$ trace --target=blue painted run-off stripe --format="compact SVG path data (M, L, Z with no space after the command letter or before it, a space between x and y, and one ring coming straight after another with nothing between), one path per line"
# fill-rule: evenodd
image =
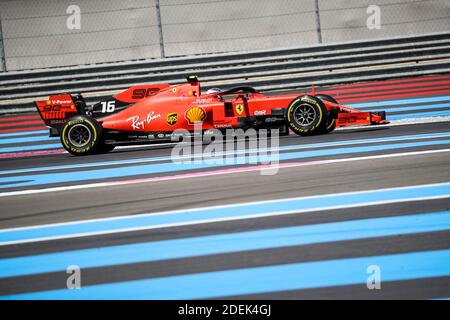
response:
M42 144L38 145L24 146L10 147L0 148L0 153L22 152L29 151L45 150L52 149L62 149L62 147L61 143L56 143L58 144Z
M38 142L47 142L59 140L59 138L58 137L38 136L32 136L30 137L22 137L14 138L0 139L0 145L13 144L25 143ZM0 151L2 150L1 148Z
M450 110L443 110L441 111L429 112L415 113L407 114L393 115L387 116L388 121L389 120L396 120L409 119L413 119L425 117L430 117L449 116L450 114Z
M443 104L418 105L420 106L411 106L392 108L368 109L368 111L386 111L388 114L394 112L411 111L424 110L433 109L446 108L450 108L450 102Z
M450 211L434 213L358 220L302 226L290 227L226 234L187 238L107 247L79 250L5 259L0 260L0 278L52 272L65 271L68 265L75 264L82 269L163 260L184 258L214 254L219 254L293 246L358 239L450 230Z
M368 271L368 266L377 266L381 272L381 278L383 282L408 280L446 276L450 275L450 250L433 251L333 260L315 262L299 263L241 269L157 278L82 287L80 290L57 290L0 297L4 299L181 299L198 299L281 291L361 284L365 286L369 276Z
M380 190L375 190L345 194L335 194L312 197L308 197L241 204L229 206L176 211L168 213L152 213L135 216L129 216L98 220L37 227L0 230L0 244L21 241L31 241L51 238L77 236L85 234L96 234L125 231L136 229L164 227L173 224L189 224L206 222L213 219L217 221L218 219L227 220L240 219L281 214L292 212L301 212L323 210L334 208L367 205L373 203L383 203L403 201L413 201L419 199L450 197L450 182L436 185L429 185Z
M341 155L379 151L395 150L407 148L444 145L450 144L450 140L435 140L431 141L376 145L374 146L365 146L296 152L236 157L222 157L216 160L209 160L203 161L199 160L186 163L173 162L169 163L151 164L135 166L123 166L119 168L112 168L82 171L76 171L57 173L48 173L32 175L25 175L0 178L0 189L35 186L57 183L65 183L81 181L85 182L91 180L123 177L130 176L139 176L152 174L184 171L237 165L267 163L275 163L279 161L335 155Z
M17 132L13 133L6 133L0 134L0 139L25 136L35 135L48 136L48 131L46 130L38 130L36 131Z
M437 102L446 101L450 100L450 96L446 95L447 96L437 96L421 98L407 99L403 99L389 100L372 102L364 103L360 103L348 104L349 107L356 108L366 108L382 106L388 106L403 105L421 103Z
M286 146L282 146L277 148L263 148L255 149L237 150L226 152L216 152L215 156L230 155L242 155L246 154L279 151L287 151L320 148L341 146L361 144L414 140L441 138L450 137L450 132L441 132L437 133L411 135L391 136L380 138L374 138L347 140L320 143L304 144L299 144ZM111 161L84 163L69 165L54 166L36 167L23 169L7 170L0 171L1 175L43 171L76 169L106 166L124 165L131 164L140 164L154 162L180 160L192 157L204 156L202 153L195 153L191 156L184 156L146 157L142 158L116 161Z

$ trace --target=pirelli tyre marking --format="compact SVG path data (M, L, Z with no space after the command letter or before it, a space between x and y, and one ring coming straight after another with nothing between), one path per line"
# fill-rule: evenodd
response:
M328 113L328 117L327 124L322 133L329 133L333 131L336 127L336 122L337 114L333 114L333 110ZM331 96L324 94L319 94L315 96L323 101L333 102L332 103L338 104L338 101L334 98Z
M61 140L63 145L66 150L73 154L88 154L94 151L99 141L99 131L98 126L91 120L87 118L78 118L80 119L69 120L64 126L61 135Z
M321 101L314 97L306 96L293 100L288 108L287 115L288 124L295 133L302 135L312 134L319 131L326 126L327 116L326 108Z
M329 132L333 130L335 128L336 124L336 120L335 118L331 118L326 128L326 131Z

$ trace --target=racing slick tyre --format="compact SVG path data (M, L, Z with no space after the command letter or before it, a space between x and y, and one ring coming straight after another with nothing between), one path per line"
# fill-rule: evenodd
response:
M324 133L324 134L332 132L336 127L336 116L335 118L333 114L330 110L330 112L328 112L328 120L326 126L323 131L323 132L320 133ZM335 99L331 96L324 94L317 94L316 97L322 100L338 104L337 100Z
M74 155L87 155L95 153L102 144L102 128L98 122L90 117L79 115L68 120L62 128L61 133L61 141L64 148L70 153Z
M313 96L308 95L304 95L293 100L288 107L287 112L287 122L291 130L295 133L302 136L322 133L326 126L328 118L328 112L323 102L319 99Z

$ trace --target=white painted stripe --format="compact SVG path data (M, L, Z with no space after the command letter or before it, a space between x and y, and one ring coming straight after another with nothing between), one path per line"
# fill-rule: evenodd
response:
M450 152L450 149L440 149L436 150L431 150L408 152L369 156L358 157L338 159L320 160L307 162L291 163L285 167L281 162L279 166L259 166L244 168L234 168L227 170L220 170L182 174L174 176L167 176L138 179L94 183L38 189L13 191L0 193L0 197L22 196L45 193L50 193L106 187L129 185L175 180L198 178L212 176L248 172L270 170L282 169L306 166L321 165L348 162L357 161L361 161L391 158L412 156Z
M139 164L187 159L187 160L204 159L213 159L222 157L226 155L251 155L265 152L302 150L326 148L351 145L351 146L368 144L386 142L390 142L414 140L425 140L438 138L442 138L450 136L450 132L439 132L435 133L407 135L389 136L377 138L372 138L338 141L334 141L284 146L268 148L250 149L243 149L221 152L217 152L212 156L204 155L203 153L197 154L178 156L162 156L150 158L123 159L125 160L85 163L73 165L67 165L40 167L22 169L6 170L0 171L0 175L15 174L50 171L55 170L61 170L87 168L94 167L98 168L119 165ZM190 146L192 143L180 143L180 146ZM148 148L151 146L138 146L142 148ZM236 141L243 141L241 138ZM171 145L178 143L169 143Z
M422 197L414 197L403 199L384 200L351 204L324 207L310 208L303 210L285 210L273 212L266 212L258 214L244 215L192 221L179 222L138 227L133 227L111 230L104 230L91 232L75 233L65 235L26 239L1 242L0 246L56 240L73 238L77 238L137 231L192 225L197 225L229 221L244 220L278 216L311 212L317 212L340 209L362 207L388 204L441 199L450 198L450 194L445 195ZM185 213L215 209L228 209L241 206L245 206L262 205L272 203L281 203L290 201L318 199L326 197L343 196L356 196L360 194L374 192L399 191L432 187L448 186L450 183L442 183L393 188L377 189L352 192L330 194L274 200L258 201L238 204L224 205L206 207L182 210L170 211L155 213L151 213L139 215L139 217L164 215L180 213ZM15 228L0 230L0 233L15 231L19 231L58 226L63 226L96 222L102 222L114 220L124 220L137 218L135 216L124 216L118 217L84 220L64 223L50 224L36 226Z
M170 142L166 143L152 143L140 145L130 145L118 146L114 149L116 150L120 150L137 149L155 147L166 146L170 146L178 144L178 142Z
M278 199L258 201L221 205L203 207L179 210L174 210L157 213L148 213L140 214L139 217L171 214L183 212L189 212L203 210L227 208L231 208L244 205L268 204L270 203L306 199L315 199L327 196L337 196L356 195L369 192L384 191L393 191L413 189L429 187L433 187L446 186L450 185L450 182L446 182L442 183L438 183L419 185L387 188L368 190L329 194L325 194L303 197L297 197L282 199ZM68 222L38 225L34 226L20 227L5 229L0 229L0 233L12 231L36 229L44 227L62 226L83 223L99 222L126 219L133 219L137 216L128 216L118 216L114 217L79 220Z

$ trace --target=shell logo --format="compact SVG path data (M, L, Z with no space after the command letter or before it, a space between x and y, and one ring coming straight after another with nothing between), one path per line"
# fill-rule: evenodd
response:
M198 122L203 122L206 118L207 117L206 113L204 109L200 107L193 107L189 109L188 109L185 115L185 117L191 125L192 125Z

